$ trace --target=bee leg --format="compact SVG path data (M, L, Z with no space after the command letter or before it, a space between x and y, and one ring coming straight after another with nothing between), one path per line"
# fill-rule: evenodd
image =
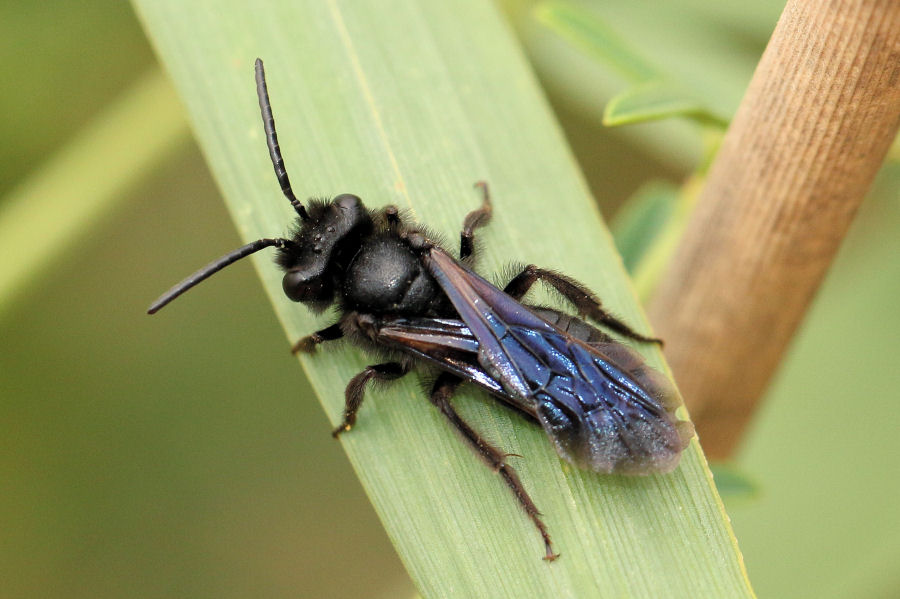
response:
M635 331L628 325L605 309L602 305L600 299L589 289L578 281L554 271L540 268L534 265L528 265L525 269L510 281L503 290L517 300L521 300L537 280L547 284L558 292L576 308L580 316L586 316L616 332L626 337L642 342L656 343L662 345L662 340L643 335Z
M310 353L314 352L317 345L323 342L342 338L344 334L339 321L325 328L315 332L300 339L293 345L291 350L293 354L302 353Z
M356 421L356 415L364 398L365 387L370 380L383 381L397 380L409 372L409 366L396 362L385 363L367 366L363 371L352 378L345 389L345 405L342 424L332 431L332 436L336 438L342 433L350 430Z
M554 553L550 537L539 511L520 481L514 469L505 462L506 454L494 447L484 439L461 418L450 403L450 399L461 381L459 377L444 372L436 380L429 399L434 404L494 472L498 473L511 489L519 503L540 533L544 541L546 554L543 559L551 561L557 558L559 554Z
M481 189L483 198L481 207L467 214L464 220L463 227L460 236L460 259L466 259L473 255L474 251L474 230L487 224L492 214L492 207L487 183L484 181L479 181L474 186Z

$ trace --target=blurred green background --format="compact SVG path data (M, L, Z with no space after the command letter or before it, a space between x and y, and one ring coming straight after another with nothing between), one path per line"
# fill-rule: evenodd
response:
M69 232L68 242L15 287L5 286L0 309L0 439L0 597L76 597L413 596L412 587L329 429L249 266L235 268L197 291L179 309L152 319L143 314L151 299L196 267L240 244L199 154L180 124L162 156L141 157L142 138L122 133L138 165L94 221ZM894 365L900 339L900 168L896 161L883 168L734 465L757 486L755 496L726 499L752 583L761 597L892 597L900 595L898 483L900 370ZM156 67L151 50L128 5L100 0L83 5L54 1L36 4L10 0L0 7L3 71L0 224L29 187L49 177L47 165L84 130L109 117L107 108ZM681 120L609 129L600 124L604 102L624 85L617 74L534 19L531 2L502 2L543 82L604 212L610 217L646 181L661 179L679 184L699 163L707 132ZM705 3L695 0L677 3L593 3L593 8L626 40L662 69L701 91L726 113L736 105L782 6L775 1ZM21 263L61 226L59 212L47 211L22 248L1 258L7 264ZM72 182L87 198L99 181ZM95 166L115 178L117 160Z

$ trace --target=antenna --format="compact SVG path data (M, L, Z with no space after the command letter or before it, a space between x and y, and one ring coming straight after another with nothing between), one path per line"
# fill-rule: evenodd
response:
M305 208L295 196L292 189L278 142L275 125L268 94L263 63L261 59L257 58L255 64L255 74L258 99L266 136L266 140L274 170L282 191L302 220L308 220L309 217Z
M227 266L245 257L263 249L274 246L281 248L295 245L292 241L281 238L261 239L248 244L237 249L216 260L189 276L166 292L152 304L148 310L148 314L153 314L186 291Z

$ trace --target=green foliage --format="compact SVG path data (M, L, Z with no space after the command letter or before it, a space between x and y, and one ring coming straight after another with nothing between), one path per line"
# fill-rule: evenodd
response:
M749 501L755 499L760 492L759 484L753 480L743 471L732 464L714 463L710 466L718 491L728 507L733 507L738 501Z
M680 187L660 182L650 182L640 189L624 203L612 224L615 242L622 253L624 262L630 274L639 298L644 302L650 298L676 247L686 226L702 184L703 178L692 178Z
M38 4L15 0L4 5L0 22L6 53L2 185L3 241L27 240L4 254L0 370L4 391L0 409L5 456L0 472L0 578L8 597L311 596L410 596L413 591L311 393L247 266L235 266L152 319L142 313L153 296L191 270L238 244L197 154L156 147L173 98L151 101L124 122L108 119L119 91L139 88L152 56L125 4L95 1L89 9L56 0ZM900 322L897 309L898 174L895 167L882 174L771 392L735 467L739 479L713 468L760 596L852 598L896 595L897 482L889 476L897 450L894 357ZM689 456L688 498L658 481L615 480L568 472L559 480L543 473L560 467L537 430L476 393L459 397L467 416L504 448L528 455L515 463L547 516L564 558L549 567L539 561L540 541L502 487L439 422L407 420L432 410L412 386L371 393L354 434L357 452L379 452L409 438L432 453L405 453L407 469L432 459L433 479L450 470L450 495L429 498L430 516L513 531L482 546L481 530L428 550L427 559L476 562L494 549L514 573L522 565L563 582L551 589L559 597L583 575L602 576L620 597L620 583L679 568L673 580L696 575L709 542L670 530L654 510L691 517L710 495L693 477L696 457ZM192 108L226 125L206 128L204 152L240 154L217 170L251 168L254 204L278 210L243 236L281 233L290 214L271 176L254 106L251 64L257 53L267 59L287 162L300 193L362 192L371 205L406 202L384 164L365 172L384 152L362 131L335 144L330 131L337 114L356 114L347 127L371 121L370 113L329 105L360 94L352 75L317 60L333 51L331 21L262 10L224 35L195 21L181 25L193 69L178 75L212 91ZM573 234L556 232L563 246L547 249L544 207L562 197L551 180L528 192L534 176L505 163L524 154L508 132L532 126L516 107L506 122L484 125L486 138L457 151L431 128L422 129L402 172L419 187L408 193L418 215L454 239L462 216L478 199L468 185L476 178L491 178L501 210L482 238L486 242L485 272L515 258L551 263L590 281L631 321L639 317L613 263L597 260ZM680 177L703 160L704 128L679 118L603 131L603 106L631 88L620 70L575 49L530 16L526 20L546 36L520 29L535 70L553 101L605 211L637 180ZM701 97L721 115L732 114L784 1L593 1L583 3L642 62ZM432 57L442 45L409 49L431 31L430 7L417 22L391 4L366 21L385 29L365 68L388 78L375 92L387 132L422 122L425 110L441 121L439 91L471 97L467 104L507 102L534 82L495 73L485 87L454 89L424 75L416 88L389 93L406 74L376 63L395 42L406 54ZM332 419L338 414L342 384L364 361L338 348L313 359L313 369L334 380L325 399ZM626 261L639 254L637 288L668 230L652 217L627 238ZM473 43L510 45L504 25L464 13ZM491 169L464 169L456 157L486 150ZM279 56L307 51L317 75L307 79L294 56L279 64ZM481 566L483 591L510 588L490 575L490 561ZM598 514L582 536L568 510ZM62 173L47 193L22 194L53 172ZM260 33L260 22L290 30L274 39ZM454 77L481 65L449 59ZM169 154L163 169L139 186L153 162ZM303 153L319 154L329 168L317 173ZM722 541L719 565L732 563L733 546ZM307 319L292 325L291 339L314 325ZM367 477L392 476L380 459ZM192 61L202 48L211 52L209 65ZM87 145L90 134L108 126L109 135ZM588 224L605 256L605 234ZM208 4L207 13L228 12L231 5ZM291 102L313 92L317 106ZM263 258L260 269L272 280L274 268ZM676 195L690 198L694 177ZM584 217L580 198L567 209ZM402 424L404 436L385 440ZM225 93L216 86L234 75Z
M616 245L622 257L625 268L633 275L638 265L650 250L653 242L661 236L663 230L672 217L678 204L679 190L676 186L663 182L652 182L639 189L628 201L618 213L612 228Z
M604 123L608 126L618 126L680 116L691 118L701 124L717 127L724 130L727 126L727 120L712 113L709 107L701 100L684 91L678 85L668 81L653 80L645 83L634 85L613 98L607 103L604 113Z
M170 83L155 69L142 77L124 94L104 111L61 152L45 161L41 168L8 194L0 207L0 254L19 258L0 262L0 314L18 297L21 289L34 279L45 274L48 265L94 226L94 222L108 215L117 203L127 197L127 191L157 166L162 159L184 143L188 134L186 122ZM36 231L41 233L42 243L33 243Z
M894 596L898 587L896 570L886 565L897 561L898 545L892 536L900 522L890 503L897 493L896 484L884 482L897 450L895 409L896 370L889 365L900 330L896 301L897 231L900 221L896 200L900 183L896 165L899 145L897 141L795 343L793 351L776 378L732 471L716 472L716 481L729 506L755 586L763 596L826 597ZM716 115L732 114L784 3L773 0L749 3L732 0L712 3L696 0L674 3L598 1L542 4L537 12L562 5L569 18L602 23L597 35L584 25L550 27L571 43L569 53L553 48L553 62L547 59L549 44L535 44L529 49L552 93L580 109L579 117L599 123L602 114L596 107L608 102L605 116L631 112L620 108L622 93L652 107L655 81L673 81L703 98ZM673 249L718 143L718 133L695 129L688 135L673 135L672 121L618 130L655 157L674 163L672 156L692 156L691 174L679 189L647 186L634 194L618 215L614 228L642 299L648 297ZM620 74L622 47L639 48L646 72L653 72L648 95L609 84L602 94L594 93L595 81L607 81L611 73ZM581 64L579 78L562 76L545 67L575 62L586 51L593 57L593 71ZM612 60L596 46L609 42L608 31L616 31ZM690 99L679 106L679 95L664 91L661 95L677 108L692 107ZM687 144L704 136L702 154Z
M137 2L142 19L187 105L198 136L243 237L269 236L283 230L291 211L277 191L263 143L252 83L251 61L258 55L266 61L269 86L283 150L295 187L302 193L357 192L372 205L395 203L453 238L465 213L478 203L470 184L483 178L491 182L497 217L481 238L487 243L481 266L493 272L509 259L529 259L570 272L598 289L607 304L632 322L643 322L608 236L524 61L501 19L484 3L374 6L272 2L263 13L236 3L210 10L174 2ZM728 525L699 450L692 444L675 474L637 479L600 476L571 469L558 460L540 429L477 394L462 394L458 404L474 425L509 451L528 457L515 464L546 518L563 557L554 564L542 563L539 538L496 476L487 471L429 407L412 380L370 394L356 428L341 441L410 573L427 596L747 596L751 594ZM366 363L350 348L302 359L314 388L334 423L341 412L344 383ZM261 258L260 274L291 340L322 324L283 298L278 272ZM662 363L655 348L641 348L656 367ZM593 240L590 251L583 251L584 240ZM305 24L299 36L294 24Z
M644 58L593 11L580 5L567 2L547 2L539 5L535 10L535 18L574 45L591 55L602 64L617 72L630 84L628 88L618 94L606 105L603 120L607 126L625 125L678 116L691 118L704 125L713 125L724 129L728 121L716 112L708 103L701 92L692 93L686 84L667 74L650 61Z

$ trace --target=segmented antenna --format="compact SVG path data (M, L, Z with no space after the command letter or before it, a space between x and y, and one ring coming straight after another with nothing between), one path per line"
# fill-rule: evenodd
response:
M307 220L309 217L305 208L299 200L294 195L284 163L277 137L265 79L265 73L262 60L257 58L255 64L255 74L258 99L266 136L266 141L277 178L283 192L302 220Z
M281 238L261 239L243 246L216 260L189 276L166 292L152 304L148 310L148 314L153 314L179 296L202 281L231 264L249 255L268 247L276 246L280 248L293 245L292 241Z

